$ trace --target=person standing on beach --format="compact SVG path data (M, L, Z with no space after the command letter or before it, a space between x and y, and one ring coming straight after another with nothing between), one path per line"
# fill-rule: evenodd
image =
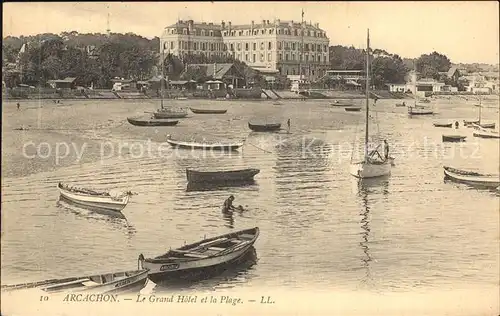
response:
M385 156L385 160L388 160L389 158L389 146L387 140L384 140L384 148Z
M287 120L288 134L290 131L291 123L290 119Z
M458 129L459 127L459 123L457 120L455 123L455 128Z
M20 104L18 101L17 106L17 110L20 110Z

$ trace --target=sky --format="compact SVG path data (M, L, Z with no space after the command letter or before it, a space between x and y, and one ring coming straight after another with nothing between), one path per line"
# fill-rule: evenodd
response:
M304 11L304 20L319 24L330 39L330 45L352 45L359 48L366 47L366 29L370 29L371 46L405 57L415 57L435 51L447 55L453 63L484 63L499 64L499 5L497 1L475 1L439 2L435 1L395 2L385 1L361 2L276 2L272 1L252 2L142 2L26 2L3 3L3 37L8 36L32 35L42 33L60 33L64 31L76 31L80 33L106 32L108 13L111 32L122 33L130 32L150 38L160 35L164 27L174 23L179 19L219 23L223 20L235 24L255 22L275 19L300 21L302 8Z

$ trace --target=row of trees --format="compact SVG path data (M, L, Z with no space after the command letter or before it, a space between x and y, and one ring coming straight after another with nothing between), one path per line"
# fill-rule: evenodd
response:
M159 48L159 38L148 39L131 33L123 34L80 34L76 32L64 32L59 35L49 33L25 37L5 37L2 44L3 62L16 63L21 71L18 75L4 75L4 79L9 86L22 82L33 85L42 84L49 80L67 77L76 77L79 85L110 88L113 77L120 77L141 80L145 80L158 73L156 66L160 63ZM372 53L372 83L378 87L382 87L387 83L403 83L407 78L407 73L415 68L421 77L440 79L440 74L449 70L452 64L446 56L436 52L422 55L416 59L403 59L399 56L379 49L374 49ZM175 56L167 55L165 61L165 74L174 79L182 78L201 82L211 77L204 72L193 68L185 72L187 64L233 63L240 73L245 77L246 81L261 84L265 83L263 77L245 64L231 57L187 55L181 59ZM330 65L331 69L364 70L366 54L363 49L338 45L330 47ZM24 43L28 43L27 50L21 54L17 54Z

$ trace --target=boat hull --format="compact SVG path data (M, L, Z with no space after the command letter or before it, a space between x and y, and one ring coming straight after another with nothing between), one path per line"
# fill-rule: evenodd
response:
M281 129L281 125L280 123L262 124L256 124L248 123L248 127L253 131L260 132L272 131L276 131Z
M181 112L175 113L177 112L170 112L166 111L164 112L154 112L153 114L154 118L159 119L168 119L185 118L188 114L185 112Z
M180 259L169 257L162 259L149 259L139 258L139 267L150 270L148 276L154 283L170 278L176 278L191 274L201 273L204 269L213 269L220 266L230 264L236 261L245 255L253 246L259 235L259 229L255 228L233 233L222 235L190 245L179 248L179 250L188 247L199 245L205 241L208 242L230 236L235 237L247 233L251 233L253 238L240 243L233 248L229 249L231 251L223 251L215 255L202 258L192 259Z
M190 108L191 112L192 112L196 114L225 114L227 111L227 109L221 110L214 110L202 109L198 109Z
M466 136L452 135L443 135L442 137L442 141L445 142L465 142L466 138Z
M383 163L378 164L374 164L365 162L352 163L349 170L350 174L358 178L372 178L385 176L390 175L392 167L393 161L392 157L389 160Z
M233 151L243 146L243 144L242 143L236 144L206 144L186 142L175 141L170 139L167 139L167 141L172 147L184 149L208 150L227 151Z
M500 175L485 175L473 172L460 170L445 166L444 167L444 173L445 177L452 180L456 182L483 187L492 188L497 188L500 184Z
M138 270L104 274L100 275L76 277L60 279L35 282L23 284L2 286L2 290L20 290L34 288L41 290L48 293L88 293L111 294L119 294L136 292L142 289L147 282L148 270L144 269ZM104 279L109 280L104 283L99 283L94 281L101 281ZM96 285L89 285L88 282Z
M429 110L422 110L410 108L408 108L408 114L411 115L433 115L434 113L433 111Z
M500 133L496 133L490 132L492 133L484 132L473 132L473 135L474 137L495 139L496 137L496 139L500 138Z
M361 108L359 107L348 107L344 108L345 111L350 112L360 112L361 110Z
M434 123L434 125L433 123L434 127L452 128L453 124L454 123L444 124Z
M74 204L86 207L99 209L104 210L108 210L117 212L121 212L126 206L129 200L130 196L128 195L118 200L115 200L110 197L92 196L77 194L61 188L59 187L60 195L64 200Z
M177 125L179 121L177 120L154 119L147 119L131 118L127 118L127 121L131 124L135 126L172 126Z
M186 169L186 174L188 182L193 183L212 183L237 182L252 181L255 175L261 171L258 169L248 169L225 171L220 171L206 172Z

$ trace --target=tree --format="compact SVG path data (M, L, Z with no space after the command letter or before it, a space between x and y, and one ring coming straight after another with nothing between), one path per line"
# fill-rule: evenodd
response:
M407 71L407 69L402 60L398 55L388 55L391 57L384 56L375 58L372 62L371 68L372 72L372 84L378 88L382 88L386 83L401 83L405 82L405 78Z
M439 72L444 72L448 71L451 67L451 62L448 57L439 53L434 51L430 54L424 54L420 56L416 62L416 66L417 72L419 72L421 77L439 79Z

